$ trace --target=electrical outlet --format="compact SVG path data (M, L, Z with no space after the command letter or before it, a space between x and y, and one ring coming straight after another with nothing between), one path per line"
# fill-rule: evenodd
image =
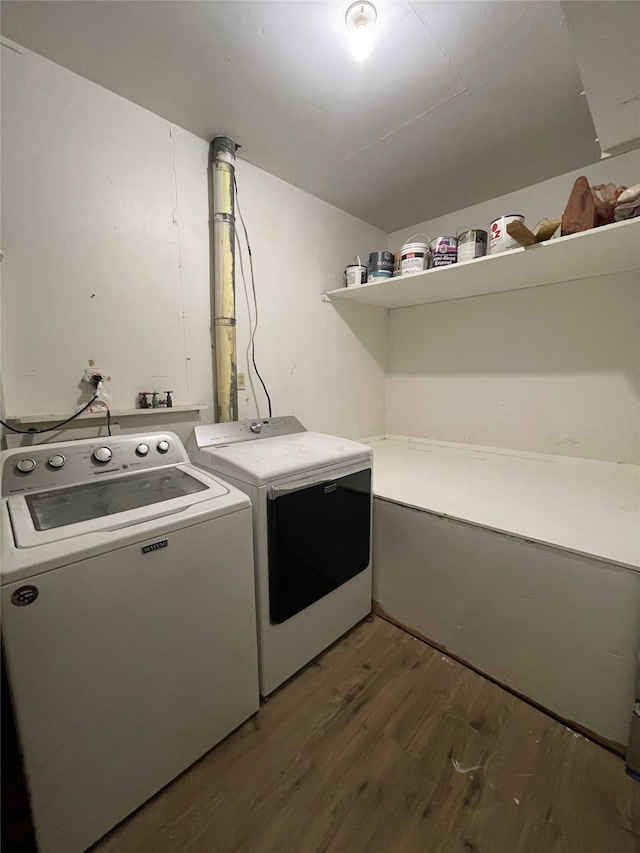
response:
M243 373L238 373L237 378L237 386L238 390L245 390L246 386L245 378L245 374Z
M94 376L102 376L103 380L106 380L106 372L98 367L92 367L90 368L85 368L84 377L85 381L90 384L95 385Z

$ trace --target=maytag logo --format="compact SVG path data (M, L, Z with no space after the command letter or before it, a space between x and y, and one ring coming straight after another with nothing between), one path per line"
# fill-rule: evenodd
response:
M337 485L336 483L332 483L332 484L325 486L324 491L325 495L326 494L333 492L337 490Z
M165 539L149 545L141 547L142 554L146 554L168 547L168 541L169 540Z

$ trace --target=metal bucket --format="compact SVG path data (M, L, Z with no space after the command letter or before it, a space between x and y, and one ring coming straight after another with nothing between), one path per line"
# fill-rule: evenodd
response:
M477 229L467 229L461 232L457 239L457 244L458 248L457 259L458 263L485 256L487 252L488 235L486 231Z

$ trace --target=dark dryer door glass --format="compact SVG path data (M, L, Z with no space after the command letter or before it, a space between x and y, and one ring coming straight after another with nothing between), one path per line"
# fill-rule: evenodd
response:
M371 469L366 469L353 474L319 483L293 491L274 492L268 504L270 618L272 623L280 624L329 593L367 568L370 558Z

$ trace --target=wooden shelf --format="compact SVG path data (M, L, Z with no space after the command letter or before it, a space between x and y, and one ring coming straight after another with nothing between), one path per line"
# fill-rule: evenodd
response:
M345 287L323 293L323 300L332 302L353 301L390 309L399 308L571 281L577 281L615 273L640 269L640 217L629 221L617 223L574 235L550 240L536 245L436 269L352 287Z
M111 416L112 420L123 417L137 416L139 415L146 416L154 414L164 415L173 413L205 411L208 405L200 404L192 404L190 405L175 405L169 408L163 407L143 409L139 408L120 410L111 409ZM62 421L70 417L69 413L64 414L45 414L21 416L7 416L5 420L16 424L45 423ZM106 418L106 412L85 412L73 420L81 421L102 418Z

